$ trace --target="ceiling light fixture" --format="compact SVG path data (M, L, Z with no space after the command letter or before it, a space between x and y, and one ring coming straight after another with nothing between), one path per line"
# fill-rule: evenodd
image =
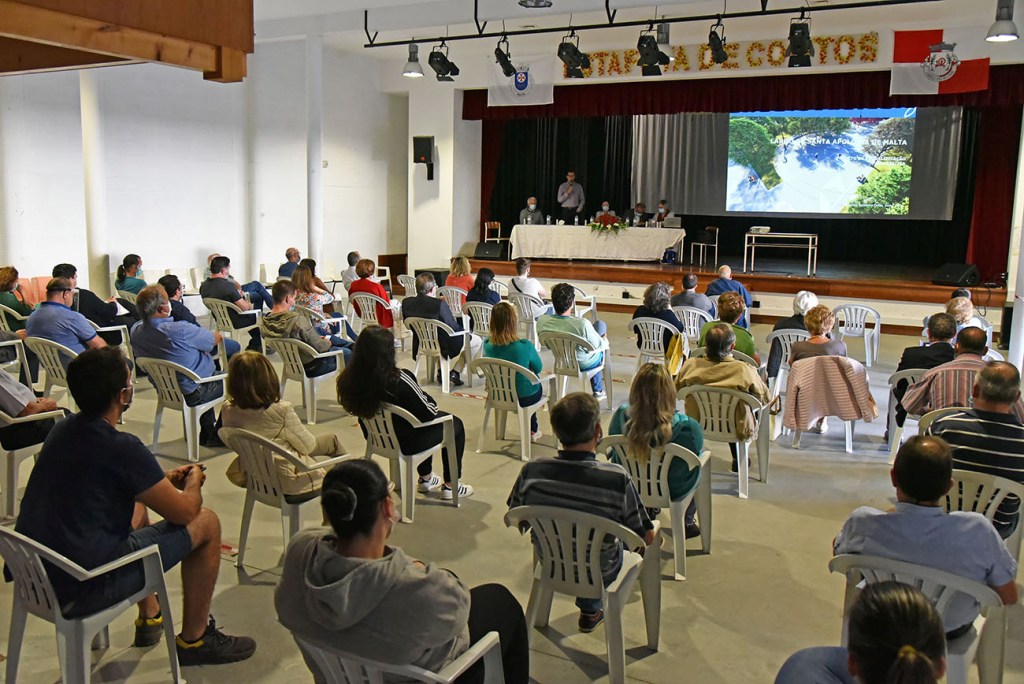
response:
M442 40L441 44L433 48L428 57L428 63L435 72L437 76L437 80L449 82L453 81L453 76L458 76L460 72L459 68L452 62L448 59L448 47L445 41Z
M423 77L424 73L418 59L418 46L415 42L408 45L408 60L403 69L402 75L406 77L413 78Z
M570 33L564 37L558 48L557 54L565 66L568 78L583 78L582 69L590 69L590 62L589 55L579 50L579 38L576 34L575 30L570 30Z
M552 5L552 0L519 0L519 5L525 8L535 9L540 8L550 8Z
M1014 0L998 0L997 7L996 20L990 28L986 37L986 41L993 42L1007 42L1017 40L1019 36L1017 27L1013 21Z
M516 69L511 60L507 37L503 35L499 40L494 52L496 63L499 64L505 77L510 78L516 75Z
M652 23L646 30L642 31L638 39L637 48L639 55L638 64L641 68L643 76L662 76L661 66L669 65L669 56L659 49L656 38L653 34L654 28Z
M788 67L811 67L811 57L815 55L815 50L810 33L811 19L806 14L806 9L801 9L800 17L791 19L789 35L789 44L786 51L785 56L789 57Z
M729 56L724 46L727 40L725 35L723 23L720 14L717 21L710 29L708 39L708 43L710 47L713 61L716 64L722 64L728 61Z
M670 39L670 24L663 21L657 25L657 29L656 33L657 37L657 43L660 49L668 54L670 63L675 61L675 60L671 50Z

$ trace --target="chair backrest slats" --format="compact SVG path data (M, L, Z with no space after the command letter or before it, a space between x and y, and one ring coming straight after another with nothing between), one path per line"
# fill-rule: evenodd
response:
M461 317L463 314L463 303L468 293L463 289L451 286L444 286L437 289L437 295L446 302L451 312L454 317Z
M700 335L700 331L703 325L713 320L710 314L705 311L693 307L677 306L671 308L683 325L685 334L691 339L695 341L699 339Z
M490 319L493 308L493 305L483 302L467 302L464 307L465 313L468 314L473 324L473 333L484 338L489 337L490 331Z

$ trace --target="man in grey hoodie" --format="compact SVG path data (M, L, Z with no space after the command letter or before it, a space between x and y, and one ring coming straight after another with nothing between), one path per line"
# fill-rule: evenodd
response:
M337 335L323 336L315 330L308 316L294 311L296 300L296 288L290 280L280 280L274 283L272 290L273 306L270 312L263 317L261 323L261 332L265 339L284 338L297 339L311 346L319 353L341 349L346 366L351 358L351 342L344 340ZM304 366L307 376L316 377L332 372L338 367L336 357L304 360Z

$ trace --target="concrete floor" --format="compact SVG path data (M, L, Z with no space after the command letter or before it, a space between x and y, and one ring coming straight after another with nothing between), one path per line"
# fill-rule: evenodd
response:
M839 643L843 579L827 572L832 540L850 511L858 505L889 506L895 501L888 477L887 450L882 440L888 379L903 348L916 342L915 338L884 335L880 361L869 371L881 418L856 426L854 455L843 452L843 426L834 418L827 435L805 435L800 451L790 449L788 437L773 444L769 483L751 480L749 500L738 500L725 444L712 444L714 505L713 554L701 555L698 540L691 540L686 581L673 582L670 543L664 550L661 647L657 653L647 651L639 594L635 594L626 611L627 678L636 682L770 682L789 653L807 646ZM413 556L449 567L471 586L487 582L505 583L526 605L530 580L529 540L504 527L505 500L520 467L517 442L487 441L482 455L473 451L483 417L480 384L452 396L442 396L438 385L425 386L443 407L464 419L469 437L463 477L477 490L458 510L422 495L417 498L415 523L396 526L392 540ZM185 669L188 681L305 682L312 680L290 636L276 621L272 595L279 576L282 544L278 512L258 505L250 537L245 569L236 572L231 558L224 556L212 612L226 632L255 636L259 648L251 660L233 665ZM550 627L535 633L530 669L535 682L568 684L607 680L603 627L588 636L576 631L576 611L570 598L555 597ZM131 648L134 615L126 614L111 625L111 649L94 655L94 681L166 682L168 672L163 645L145 650ZM224 542L237 546L243 493L224 478L232 453L201 449L200 458L207 467L206 505L222 517ZM47 682L59 680L53 627L32 617L21 656L21 681ZM623 314L606 314L612 341L615 402L625 400L636 361ZM342 415L332 400L322 400L315 432L336 431L350 452L361 454L365 445L354 419ZM1011 610L1005 682L1024 682L1024 617L1019 605ZM149 441L156 396L143 382L123 428ZM180 420L172 411L164 422L159 460L168 468L180 463L185 453ZM175 617L180 619L180 577L175 570L167 575ZM0 583L0 616L10 615L11 585ZM769 327L756 324L754 335L762 349ZM290 382L286 397L301 405L300 389ZM863 344L850 341L851 355L863 360ZM0 624L0 653L6 653L6 624ZM549 446L535 445L535 457L554 454ZM315 504L305 510L310 525L319 518ZM543 431L550 435L546 413L540 413ZM29 468L22 470L23 487Z

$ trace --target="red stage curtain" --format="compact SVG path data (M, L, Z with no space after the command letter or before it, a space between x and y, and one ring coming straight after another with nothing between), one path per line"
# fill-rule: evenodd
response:
M463 119L570 118L691 112L719 112L762 111L784 109L868 108L911 106L965 106L982 107L1024 104L1024 65L993 66L990 73L990 88L985 91L942 96L889 96L890 71L816 74L788 72L777 76L705 79L649 79L639 82L555 86L553 105L487 108L487 90L466 90L463 101Z
M504 142L505 121L499 120L497 121L484 121L482 127L481 174L481 192L479 240L484 241L484 223L490 220L489 216L491 201Z
M986 107L980 109L981 119L978 126L978 162L974 185L973 208L966 260L977 265L984 279L989 279L1006 270L1010 238L1022 116L1022 106Z

